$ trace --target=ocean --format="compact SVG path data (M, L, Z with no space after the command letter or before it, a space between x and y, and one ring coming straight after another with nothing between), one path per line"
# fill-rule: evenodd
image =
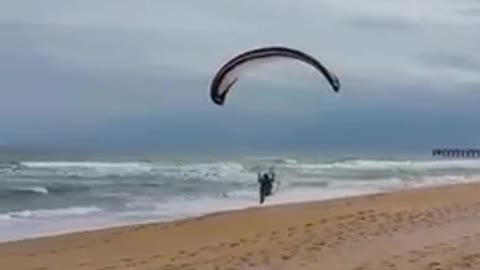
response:
M472 176L480 174L480 159L439 160L379 159L349 158L333 160L298 159L279 157L246 157L229 160L147 161L120 162L94 161L29 161L0 163L0 241L8 241L41 236L121 225L155 221L166 221L224 210L252 207L261 207L276 204L326 199L406 188L473 181ZM275 194L262 206L258 204L257 172L274 167L278 182L274 189Z

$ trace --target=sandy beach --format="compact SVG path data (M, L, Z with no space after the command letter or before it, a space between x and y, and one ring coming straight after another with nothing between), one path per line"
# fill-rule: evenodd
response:
M174 222L132 226L5 243L0 246L0 269L70 270L77 269L112 270L155 269L162 270L185 269L348 269L480 269L480 184L463 184L439 187L426 188L318 202L254 208L245 210L220 213Z

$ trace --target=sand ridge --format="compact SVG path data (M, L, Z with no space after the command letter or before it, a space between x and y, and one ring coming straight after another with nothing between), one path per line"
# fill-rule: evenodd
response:
M480 184L464 184L364 196L319 202L255 208L221 213L174 222L132 226L7 243L0 246L0 269L19 269L53 270L76 269L108 270L123 269L132 270L221 269L232 270L255 269L354 269L359 270L382 269L480 269Z

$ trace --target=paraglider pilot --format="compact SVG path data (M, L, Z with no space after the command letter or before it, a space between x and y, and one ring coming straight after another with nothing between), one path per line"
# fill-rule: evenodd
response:
M260 185L259 191L260 199L260 204L264 203L265 197L272 195L273 182L275 181L275 175L272 171L269 176L269 174L268 173L258 174L258 182Z

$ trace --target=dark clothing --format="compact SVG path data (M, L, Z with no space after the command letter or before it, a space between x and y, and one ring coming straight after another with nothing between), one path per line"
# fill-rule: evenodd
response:
M260 189L264 191L263 193L268 196L269 195L271 195L273 186L273 180L269 179L262 179L260 182Z
M259 173L258 180L258 181L260 185L260 191L259 189L260 197L260 203L263 203L265 197L272 195L273 183L275 181L274 179L274 175L272 172L270 176L268 174L260 175Z

